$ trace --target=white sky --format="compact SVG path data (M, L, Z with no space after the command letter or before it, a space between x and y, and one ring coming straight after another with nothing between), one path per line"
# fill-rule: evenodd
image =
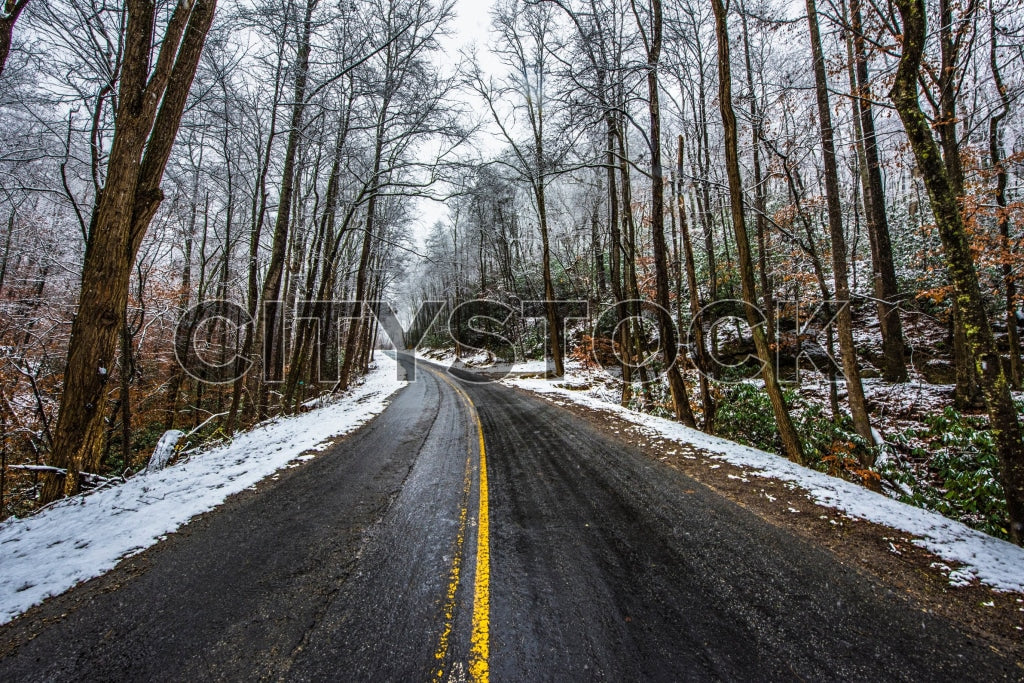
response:
M440 57L448 67L458 61L461 52L468 52L475 44L485 72L497 62L486 47L489 40L490 12L495 0L455 0L455 19L450 28L451 35L443 42L443 50ZM413 221L413 233L421 243L432 225L439 220L448 219L448 211L443 203L427 199L418 199L414 211L416 215Z

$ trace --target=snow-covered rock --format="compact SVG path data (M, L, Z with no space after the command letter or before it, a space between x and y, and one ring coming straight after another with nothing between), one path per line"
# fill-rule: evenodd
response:
M164 469L170 461L174 454L178 443L185 433L179 430L168 430L162 435L153 452L144 471L146 473L154 472Z

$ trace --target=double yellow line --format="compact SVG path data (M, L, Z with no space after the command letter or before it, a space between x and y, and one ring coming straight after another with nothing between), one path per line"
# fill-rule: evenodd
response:
M442 373L431 370L432 373L454 389L469 410L475 424L478 438L479 466L478 524L470 655L469 660L469 673L472 680L486 683L489 679L490 593L489 502L485 440L479 414L467 393ZM445 624L435 657L439 662L435 680L440 680L444 674L443 662L447 655L455 608L455 596L459 583L468 504L468 495L471 484L471 453L467 463L464 481L464 504L460 507L459 526L456 541L457 548L450 573L445 608Z

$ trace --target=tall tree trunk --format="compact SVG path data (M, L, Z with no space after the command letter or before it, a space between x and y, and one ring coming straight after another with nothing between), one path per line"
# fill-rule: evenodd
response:
M674 314L677 325L682 325L683 318L684 294L681 236L677 224L677 217L678 203L672 200L681 194L682 180L677 180L674 169L670 175L668 191L669 202L668 208L671 221L670 242L672 246L671 270L673 293L675 300L675 309ZM683 344L683 337L680 332L679 344Z
M788 157L784 156L776 150L782 162L782 168L787 181L787 185L799 220L804 229L806 243L801 245L811 262L813 271L821 296L823 312L827 320L833 320L832 294L828 285L823 262L816 246L817 240L812 224L803 203L803 185L798 172L794 170ZM833 419L838 420L840 415L836 368L834 363L829 362L825 370L826 377L829 385L829 400ZM835 358L835 336L833 328L829 326L825 328L826 338L826 351L829 359ZM798 340L797 359L798 364L800 355ZM795 369L799 372L799 366Z
M278 106L282 87L281 78L284 55L283 42L278 50L268 134L259 167L258 181L253 193L251 205L247 278L247 311L249 320L256 320L259 302L259 247L267 212L268 194L267 184L274 142L277 136ZM251 359L253 348L259 335L255 324L246 326L232 390L232 397L226 427L227 434L233 434L236 428L241 404L242 393L246 385L246 378L241 371L247 361ZM262 362L254 366L259 367L262 373Z
M951 181L928 122L920 107L917 83L926 37L926 16L924 0L894 0L903 21L904 30L901 55L890 96L903 124L929 196L956 299L963 317L965 335L988 409L991 428L1000 461L1000 478L1006 495L1010 524L1009 535L1016 544L1024 544L1024 446L1018 416L1009 391L1009 386L988 320L966 229L960 211L955 187Z
M837 164L824 58L820 37L815 0L806 0L807 13L823 154L827 212L831 245L834 285L837 308L838 337L843 371L846 381L849 406L856 432L870 444L875 443L868 415L857 359L852 330L852 308L848 277L847 248L843 225ZM867 456L868 460L865 465L873 465L873 457Z
M591 213L591 247L594 261L593 265L595 273L594 290L593 295L595 300L599 301L603 298L606 291L606 281L604 259L604 254L600 231L601 182L599 177L598 192Z
M624 288L629 316L623 326L626 332L626 349L631 362L642 359L644 352L642 341L644 330L640 321L641 313L640 296L637 275L636 223L634 215L629 157L626 145L625 133L619 120L620 125L616 132L618 151L620 181L622 192L622 236L624 248L624 262L623 266ZM648 382L646 363L634 367L643 388ZM632 386L624 387L624 392L629 392L631 397Z
M711 213L711 196L710 189L711 165L709 145L706 80L702 66L698 69L697 90L696 96L691 98L691 108L697 121L697 128L694 138L696 145L696 152L692 158L693 177L700 179L694 189L694 197L696 205L696 213L700 221L708 273L708 304L717 301L718 286L716 257L713 240L713 219ZM712 351L717 354L717 328L713 328L710 342ZM707 368L713 378L716 371L714 366Z
M651 24L647 47L648 56L647 77L650 132L652 202L651 224L660 338L664 347L663 360L673 403L675 418L691 428L696 425L678 363L679 350L676 328L671 315L669 272L664 227L664 175L662 161L658 67L662 48L663 19L661 0L651 0Z
M755 230L758 247L758 272L764 304L764 312L768 322L767 327L771 335L776 331L774 294L769 281L768 270L767 225L767 186L763 176L761 159L762 135L762 122L755 91L748 25L745 8L741 3L740 12L747 82L749 93L749 113L751 120L752 148L752 165L755 203L754 210Z
M564 376L564 367L559 325L556 308L556 298L550 264L550 254L549 231L546 201L545 178L543 174L536 182L534 187L535 197L538 206L540 229L542 241L542 274L545 291L547 322L555 375L559 377Z
M132 435L131 431L132 417L130 389L131 391L131 380L133 372L132 345L130 326L127 319L121 330L120 371L120 399L121 437L123 458L122 467L126 469L131 468L131 449Z
M198 168L193 179L193 198L189 217L187 233L184 237L182 278L181 289L178 299L178 307L182 316L188 307L191 298L192 250L195 231L198 207L195 197L198 191ZM178 400L185 375L181 367L175 369L169 385L167 396L167 412L164 423L164 430L173 429L177 413Z
M317 298L312 296L318 273L323 283L334 278L329 277L331 268L328 262L332 256L331 243L334 239L334 231L340 182L343 150L348 130L348 109L339 124L324 203L324 210L319 222L314 244L311 251L312 260L307 273L305 302L301 314L289 364L288 375L284 392L284 404L287 410L298 409L298 403L295 399L297 386L306 366L312 361L312 337L314 326L323 319L316 314L323 310L323 292L318 292ZM329 331L323 325L319 330L318 345L325 345L328 341ZM320 367L320 374L326 370Z
M733 230L735 235L739 261L739 268L746 313L753 336L758 355L762 363L762 375L776 421L785 454L790 460L802 464L804 460L801 443L788 411L778 379L771 349L763 325L764 321L758 318L756 287L749 240L744 219L743 194L738 155L737 126L732 100L730 54L726 9L722 0L712 0L712 7L714 12L719 64L719 101L723 123L725 142L726 170L728 178Z
M692 342L695 352L695 363L698 370L702 405L704 412L702 430L708 433L713 433L716 404L711 392L709 376L711 363L708 354L704 332L700 299L697 281L694 255L690 237L682 182L680 181L677 200L688 290L691 319L691 327L693 334ZM678 174L682 179L684 158L684 140L681 134L678 138Z
M697 136L698 144L698 151L697 158L703 162L699 170L698 176L703 179L700 185L701 192L697 194L709 274L709 304L717 301L719 290L717 256L714 244L714 221L711 194L711 178L712 168L709 135L709 118L706 108L706 102L703 71L699 78L700 87L699 99L700 103L702 127Z
M958 203L964 194L964 175L957 129L957 85L959 73L958 64L960 43L954 37L952 0L939 0L940 24L938 28L940 52L940 65L938 83L939 116L934 125L939 137L939 144L949 186ZM967 322L967 315L960 303L954 301L952 307L954 362L956 373L955 402L960 409L974 408L983 404L979 380L964 327ZM968 8L978 6L969 2Z
M265 378L277 376L282 354L278 326L283 324L283 311L278 300L281 294L290 228L293 197L295 190L295 163L302 132L311 47L312 15L319 0L307 0L301 31L295 67L294 96L284 161L277 214L273 236L270 259L261 297L263 308L260 316L264 345L264 359L269 365L264 367ZM265 387L260 393L259 417L265 417L269 408L267 404L268 394Z
M627 406L631 397L632 367L629 360L628 310L624 302L622 267L623 250L620 225L618 189L616 179L616 168L615 147L617 124L609 107L605 112L606 132L606 171L608 187L608 219L611 238L610 251L610 272L612 293L615 300L619 350L621 359L622 387L620 402L623 406Z
M125 45L115 132L110 151L106 183L94 209L84 260L79 308L72 326L61 406L50 464L68 471L62 482L51 476L40 495L43 504L79 490L81 472L97 469L101 456L106 382L115 356L127 301L131 272L142 238L163 197L159 187L178 129L185 104L214 13L216 0L179 1L170 17L155 61L152 55L154 42L155 6L145 0L128 0Z
M356 364L357 345L368 313L363 304L367 289L368 268L375 235L376 219L376 209L381 181L382 158L390 100L385 96L376 124L374 158L371 178L369 185L365 227L356 279L356 289L354 296L358 310L358 317L351 319L346 341L339 381L334 389L344 391L348 389L352 371Z
M13 236L17 214L16 208L11 210L7 223L7 230L4 239L3 253L0 256L0 294L2 294L5 285L11 251Z
M1011 266L1012 246L1010 239L1010 224L1006 192L1008 178L1007 171L1003 158L1001 122L1009 112L1010 98L1001 76L998 61L998 38L995 22L995 13L990 15L990 67L996 89L1000 97L1002 108L1000 112L992 116L989 122L989 145L990 159L996 182L995 196L997 207L997 222L1002 248L1004 252L1002 260L1002 274L1005 298L1005 316L1007 329L1010 378L1014 388L1019 389L1024 378L1020 352L1020 339L1017 324L1016 285Z
M893 259L885 202L885 198L871 101L872 97L866 49L861 17L860 0L851 0L851 16L856 83L854 104L861 131L857 145L863 152L862 177L866 220L872 257L874 289L882 338L883 357L883 378L889 382L907 382L906 350L898 301L899 291Z

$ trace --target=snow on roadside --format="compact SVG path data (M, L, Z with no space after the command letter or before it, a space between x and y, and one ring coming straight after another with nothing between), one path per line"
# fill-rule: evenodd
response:
M536 379L513 379L503 382L536 393L556 396L590 408L613 412L651 434L706 450L734 465L751 468L751 474L790 482L805 490L819 504L838 509L848 515L903 531L913 536L915 543L945 560L962 566L948 574L953 586L970 584L972 578L1001 591L1024 591L1024 549L976 530L934 512L911 506L836 477L800 466L782 457L706 434L666 419L636 412L594 397L582 391L567 388L565 384Z
M134 476L120 486L67 500L38 514L22 519L10 519L0 525L0 624L8 622L32 606L113 568L122 558L141 552L197 515L213 509L231 495L252 486L279 469L312 456L302 454L335 437L349 433L385 410L391 396L407 382L397 379L396 361L380 353L375 356L376 368L345 396L323 407L293 417L273 419L235 438L232 443L197 454L187 461L154 473Z

